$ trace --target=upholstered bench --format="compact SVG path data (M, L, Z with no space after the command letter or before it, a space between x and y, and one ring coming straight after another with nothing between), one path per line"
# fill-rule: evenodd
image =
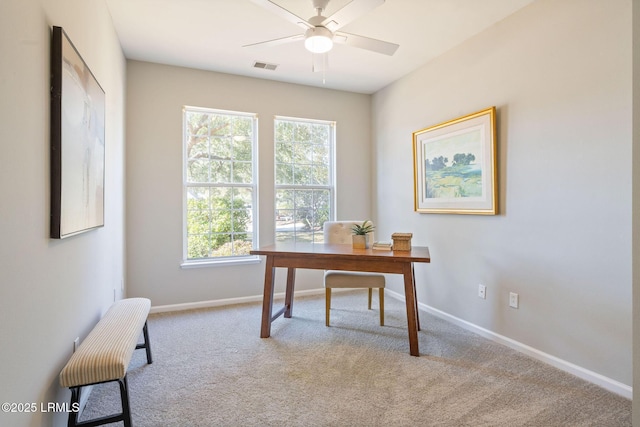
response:
M150 300L145 298L131 298L118 301L113 304L77 349L61 372L59 377L61 386L71 388L71 408L79 407L81 387L85 386L114 381L119 382L122 406L122 413L85 421L78 422L78 412L70 412L68 426L96 426L114 422L123 421L125 426L131 426L131 419L126 372L134 350L144 348L146 351L147 363L152 364L152 359L147 327L147 319L150 309ZM141 329L144 336L144 343L138 344Z

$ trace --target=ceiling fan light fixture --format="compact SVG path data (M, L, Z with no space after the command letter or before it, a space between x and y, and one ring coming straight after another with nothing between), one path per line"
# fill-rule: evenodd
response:
M333 35L329 29L322 27L315 27L307 30L305 34L305 48L309 51L313 53L323 53L327 52L331 50L333 46L333 40L332 42Z

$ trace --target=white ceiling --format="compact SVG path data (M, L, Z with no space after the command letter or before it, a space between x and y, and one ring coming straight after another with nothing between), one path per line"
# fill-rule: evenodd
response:
M363 93L373 93L527 5L534 0L390 0L339 30L399 44L399 48L392 57L343 45L336 45L328 54L328 68L324 74L311 72L312 56L305 49L302 41L272 47L246 48L241 46L302 33L301 28L247 0L106 0L125 55L129 59L173 65ZM273 0L279 5L305 19L315 15L311 0ZM329 16L347 4L350 0L331 0L323 16ZM278 64L276 71L253 68L256 61Z

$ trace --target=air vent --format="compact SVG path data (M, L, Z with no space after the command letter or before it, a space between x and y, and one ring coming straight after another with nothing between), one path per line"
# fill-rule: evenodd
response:
M255 67L253 68L257 68L275 71L278 65L274 64L271 64L263 62L256 61L253 66Z

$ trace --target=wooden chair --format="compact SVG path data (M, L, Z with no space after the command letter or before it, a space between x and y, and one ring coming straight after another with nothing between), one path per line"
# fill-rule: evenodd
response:
M380 320L380 325L384 326L384 299L385 275L377 273L353 272L346 271L326 270L324 276L324 283L326 299L326 326L330 326L331 288L368 288L368 309L371 309L373 288L379 288ZM352 231L351 229L354 224L361 224L363 221L328 221L324 223L324 242L327 244L352 244Z

